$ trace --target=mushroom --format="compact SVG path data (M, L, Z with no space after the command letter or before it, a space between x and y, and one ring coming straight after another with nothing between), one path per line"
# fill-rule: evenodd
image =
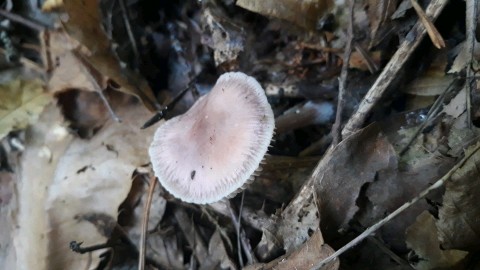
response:
M269 147L274 131L274 116L263 89L255 79L240 72L230 72L222 75L209 93L202 97L184 114L173 118L166 122L157 129L149 149L149 153L155 175L166 190L174 196L186 202L201 204L208 204L232 197L253 180L253 176Z

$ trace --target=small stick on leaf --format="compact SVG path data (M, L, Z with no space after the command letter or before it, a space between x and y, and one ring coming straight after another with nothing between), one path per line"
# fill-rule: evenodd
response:
M404 204L397 209L386 217L370 227L351 241L341 248L326 258L319 262L314 266L310 269L320 269L328 263L334 260L341 255L364 240L367 237L375 232L384 225L388 222L396 217L408 208L423 198L432 191L443 186L445 182L449 180L453 174L467 162L476 152L480 150L480 143L478 143L472 150L467 152L464 158L457 163L450 171L432 185L423 191L416 197L410 201Z
M425 27L430 38L435 47L439 49L444 48L446 45L444 40L432 22L427 16L421 7L416 0L410 0L411 3L422 23Z

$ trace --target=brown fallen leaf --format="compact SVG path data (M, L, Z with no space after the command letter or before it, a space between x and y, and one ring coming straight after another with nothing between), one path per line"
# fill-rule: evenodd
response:
M326 236L333 237L338 234L338 230L347 228L349 222L352 218L359 208L356 203L360 190L365 183L372 182L379 171L391 167L396 161L396 155L392 145L388 141L386 137L381 133L377 125L374 124L347 138L338 145L328 157L323 159L314 174L315 180L315 188L317 192L317 196L320 200L321 228Z
M325 244L321 231L317 229L312 235L309 240L300 246L294 251L289 254L282 256L271 262L263 264L253 264L242 269L246 270L289 270L293 269L302 270L309 270L318 262L332 254L334 251L329 245ZM323 267L322 270L335 270L339 268L339 259Z
M131 177L134 171L148 162L147 149L151 141L154 130L145 130L139 131L140 122L150 114L141 106L137 104L123 107L117 111L124 121L120 124L111 120L104 125L100 131L87 141L80 139L73 140L58 163L56 168L53 182L50 186L46 209L49 215L51 233L49 235L50 239L54 240L54 244L49 250L50 259L55 259L57 269L64 269L74 261L81 263L76 269L82 269L85 265L85 256L72 253L67 256L58 257L58 252L62 251L72 240L83 242L85 246L96 244L109 237L109 232L113 230L113 224L108 223L101 227L102 231L91 225L96 223L98 219L116 221L118 214L118 207L128 194L132 183Z
M16 228L13 235L13 248L17 258L23 258L15 261L14 267L8 269L34 269L43 270L52 269L56 262L47 259L50 252L49 248L55 245L49 241L48 233L51 227L46 212L46 202L48 198L48 190L53 181L57 164L65 152L72 139L65 127L59 111L54 105L49 105L40 117L38 122L30 127L26 132L25 150L22 156L20 172L17 178L16 184L18 207L14 210L15 218L12 225ZM62 246L62 256L69 257L68 246ZM76 265L77 261L71 260L72 265ZM57 269L64 268L60 265Z
M380 31L390 25L388 23L391 16L395 11L397 4L398 0L368 0L368 18L370 22L370 30L371 28L370 39L371 39L369 47L370 48L378 44L383 38L378 35L383 31Z
M52 101L52 97L44 91L44 87L40 80L31 80L27 81L18 79L12 81L8 84L0 85L0 98L1 102L0 107L0 139L6 136L10 131L25 128L31 123L35 122L39 115L47 104Z
M443 199L443 204L439 211L439 219L436 224L438 229L440 241L443 249L458 249L468 251L478 250L478 244L480 241L480 218L480 209L478 206L478 195L480 192L480 173L479 169L480 157L480 153L477 152L460 168L453 174L451 178L446 184L446 190ZM474 149L479 144L469 147L465 152L466 155Z
M136 168L148 163L147 149L155 129L139 131L142 119L148 117L149 113L143 106L136 104L123 106L119 113L124 121L120 124L111 120L105 124L99 132L88 141L70 136L58 109L52 105L46 111L39 122L27 132L26 149L22 159L22 170L19 183L19 211L16 223L17 229L14 240L17 257L27 259L17 260L17 269L84 269L89 265L97 265L102 250L83 255L71 252L68 244L75 240L86 246L105 242L115 225L119 206L130 190L132 175Z
M121 86L118 90L131 95L138 97L150 111L157 111L160 107L151 89L145 79L139 75L127 69L121 67L119 61L112 52L111 43L104 31L101 25L101 16L97 0L88 0L84 1L76 0L70 0L63 3L63 9L68 15L68 19L62 23L67 33L79 42L85 47L81 55L84 59L101 74L106 77L111 79Z
M301 244L305 242L318 227L320 221L320 226L324 232L325 237L333 239L337 237L339 230L348 228L348 224L359 208L355 203L363 185L374 180L377 172L390 167L395 160L395 152L385 136L381 134L378 125L373 124L345 139L332 150L327 152L315 169L311 177L312 187L303 187L297 195L281 214L281 220L267 228L279 241L283 241L287 252L293 251ZM315 197L311 192L312 189L316 191Z
M258 13L262 15L282 19L296 24L309 29L315 29L318 20L332 8L334 4L332 0L280 0L282 1L274 0L265 0L261 1L249 0L239 0L235 4L250 11Z
M465 258L468 252L456 250L441 250L437 229L435 226L435 218L428 212L424 211L417 217L416 222L409 227L406 232L406 242L408 247L412 249L419 258L418 262L414 264L415 268L420 270L437 269L464 269L465 265L456 265Z
M49 92L54 93L60 92L67 89L78 89L88 91L93 91L97 90L96 82L92 81L93 77L89 70L85 67L82 62L75 54L75 50L78 50L80 44L63 31L57 30L59 31L48 31L43 34L46 38L42 39L43 55L42 55L44 63L51 64L46 68L50 70L50 76L48 82L48 88Z

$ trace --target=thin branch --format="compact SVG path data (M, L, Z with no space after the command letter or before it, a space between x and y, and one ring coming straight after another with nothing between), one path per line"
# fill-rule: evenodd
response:
M422 23L418 21L408 34L396 52L363 99L359 106L359 107L346 124L342 131L342 136L345 137L351 134L360 128L375 106L382 97L390 85L397 77L398 72L399 72L410 57L415 49L419 46L426 34L426 30ZM440 13L449 1L447 0L432 0L426 10L426 14L432 21L439 16Z
M471 129L472 125L471 116L471 110L472 106L471 102L472 84L474 81L474 76L472 68L472 64L474 57L474 52L476 41L475 37L477 21L478 3L474 0L467 0L466 3L467 4L466 11L466 41L465 45L468 51L470 58L469 65L467 65L466 75L467 79L466 84L467 118L466 120L468 128Z
M48 28L47 26L43 26L41 23L33 21L29 19L27 19L21 16L2 9L0 9L0 16L2 16L14 22L21 24L34 30L38 32L44 31L44 30Z
M367 237L375 232L385 224L400 214L405 210L414 204L418 201L422 199L433 190L442 187L447 180L475 154L480 148L480 143L476 147L461 160L446 174L432 185L423 191L416 197L410 201L404 204L397 209L386 217L370 227L351 241L341 248L323 260L317 263L312 269L320 269L328 263L334 260L339 256L355 246L361 242Z
M347 32L347 42L345 51L343 57L343 61L341 73L339 80L339 88L338 99L335 122L332 128L333 140L333 145L337 145L341 141L342 137L341 130L342 114L345 101L344 100L348 74L348 70L350 59L352 52L353 35L353 30L354 10L355 0L349 0L349 20Z
M125 4L125 0L119 0L121 11L122 9L122 15L124 22L125 27L127 31L128 36L130 40L135 58L137 62L140 61L140 57L137 44L132 29ZM138 67L138 62L137 64L137 69Z

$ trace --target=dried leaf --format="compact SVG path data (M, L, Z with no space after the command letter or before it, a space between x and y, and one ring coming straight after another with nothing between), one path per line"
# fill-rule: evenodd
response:
M14 235L14 247L17 258L23 258L16 261L16 266L12 269L36 269L40 270L55 269L65 269L66 266L59 265L59 268L54 268L56 261L54 257L52 262L47 259L49 254L51 245L55 247L55 243L49 241L47 235L51 228L46 214L46 202L48 198L48 188L52 184L58 162L65 152L72 138L68 133L63 123L63 120L56 106L50 105L40 117L38 122L26 131L26 149L22 156L20 174L17 181L17 192L18 207L14 222L16 229ZM70 258L71 253L65 252L68 248L68 245L58 247L63 251L61 257L65 256ZM77 262L72 260L70 265L75 266Z
M315 29L318 20L332 8L334 4L332 0L280 0L282 1L274 0L265 0L261 1L249 0L239 0L235 4L250 11L258 13L262 15L282 19L296 24L309 29Z
M87 141L80 139L74 140L62 156L55 171L54 181L50 186L46 208L49 214L51 230L49 237L54 241L54 245L49 248L51 259L55 258L55 266L64 269L71 267L72 261L80 264L74 269L84 269L86 256L73 253L59 257L55 255L73 240L83 242L86 246L96 244L107 238L113 229L118 213L118 208L129 192L132 182L131 177L136 168L140 167L149 162L147 150L153 135L154 129L148 129L140 132L138 128L149 113L142 107L137 105L123 107L117 112L122 119L122 123L118 123L111 120L93 137ZM103 226L91 226L97 223L103 224Z
M45 93L42 83L38 80L32 80L28 81L20 80L14 80L8 84L0 85L0 100L2 101L0 105L0 139L6 136L11 130L22 129L37 120L39 114L42 112L44 107L52 100L51 96Z
M15 250L12 246L15 227L14 228L13 218L16 214L16 207L15 184L16 181L14 173L4 172L0 172L0 228L2 228L0 231L0 266L4 269L15 269L16 258Z
M147 149L155 129L138 131L142 118L146 118L149 114L141 105L123 106L119 112L123 120L122 124L110 121L90 140L72 139L63 123L63 119L56 108L52 106L42 115L42 119L27 134L27 143L22 162L23 167L19 186L19 212L17 220L18 230L15 235L15 247L18 258L29 258L17 261L17 269L85 269L87 265L98 263L100 251L82 255L68 251L70 241L77 240L87 246L101 243L106 240L116 223L118 208L130 189L132 174L136 168L148 163Z
M228 254L221 237L220 233L217 229L212 236L209 243L208 250L209 257L204 261L203 261L199 270L220 269L228 269L233 270L237 269L236 265L228 255Z
M296 250L289 254L281 257L271 262L264 264L256 264L248 266L243 270L254 270L258 269L265 270L271 269L274 270L307 269L311 269L318 262L332 254L334 251L330 246L325 243L320 230L316 230L312 235L310 239L302 245ZM335 270L339 268L339 259L326 265L321 269L328 270Z
M480 194L480 173L479 169L480 156L480 152L477 152L460 168L453 174L451 178L446 184L446 190L443 199L443 204L439 211L439 218L437 225L440 241L444 249L457 249L469 251L478 250L478 244L480 240L480 218L480 209L478 206L478 194ZM465 151L466 155L474 149L478 144L472 146Z
M345 229L352 218L359 208L356 203L360 190L365 183L372 182L379 171L393 166L396 161L396 155L392 146L376 125L371 125L341 142L328 156L323 159L315 171L314 176L316 180L316 186L317 196L320 200L321 227L325 235L329 237L335 236L340 229Z
M101 74L113 80L121 86L120 91L136 96L140 99L149 110L154 111L159 109L159 105L156 100L154 95L147 82L137 74L121 67L119 62L112 52L109 40L101 27L101 16L97 0L87 0L83 1L77 0L69 0L64 3L64 9L68 16L68 21L64 22L64 26L69 35L78 40L88 51L83 55L85 60Z
M448 73L459 73L469 64L473 57L473 59L480 59L480 42L474 41L473 48L473 55L472 54L471 47L467 45L468 44L464 41L456 46L453 50L453 51L457 51L458 53Z
M276 234L282 238L285 251L290 252L296 249L302 244L310 238L311 234L319 228L320 220L319 210L317 204L313 199L305 204L298 212L290 211L286 211L282 213L282 221L280 226Z
M64 31L50 31L44 35L48 35L48 44L43 44L44 50L44 54L43 58L46 63L52 63L50 77L48 83L48 90L52 93L56 93L68 89L78 89L90 91L99 90L94 81L92 76L82 62L77 57L74 52L80 46L77 41L71 38Z
M386 0L388 1L380 0L368 0L368 6L369 4L368 13L368 18L370 21L370 27L371 31L370 35L371 37L371 44L369 47L378 43L377 39L378 40L382 40L376 36L382 31L379 31L381 27L385 26L388 21L395 10L398 0Z
M469 253L457 250L441 250L437 230L435 226L435 220L433 216L424 210L417 218L416 222L409 227L406 232L406 238L407 246L412 249L419 258L418 263L415 264L415 269L423 270L434 269L463 269L461 268L453 268Z
M202 15L202 22L205 35L209 37L202 40L205 43L214 50L214 58L216 66L227 64L237 60L240 53L244 50L245 42L245 34L241 28L224 19L227 15L220 9L211 7L204 8Z

